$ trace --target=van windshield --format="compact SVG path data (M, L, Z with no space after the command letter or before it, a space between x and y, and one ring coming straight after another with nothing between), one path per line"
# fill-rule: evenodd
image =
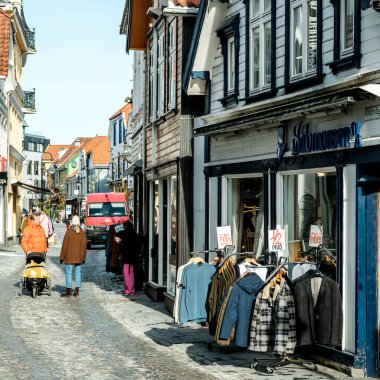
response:
M90 217L113 216L127 216L126 208L126 204L122 202L101 202L97 203L92 203L88 205L88 216Z

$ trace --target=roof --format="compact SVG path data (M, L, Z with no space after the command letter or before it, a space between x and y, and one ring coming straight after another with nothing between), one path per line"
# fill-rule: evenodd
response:
M132 103L127 103L110 117L109 120L111 120L119 116L120 116L123 112L125 116L125 120L128 121L128 116L132 109Z
M10 37L10 16L0 9L0 76L7 76L8 74L9 51Z
M92 153L92 162L94 166L108 166L111 158L111 146L107 136L97 136L92 138L84 144L82 148L85 153Z
M69 145L51 145L49 144L46 149L44 153L49 153L50 153L53 159L54 162L59 156L58 152L62 150L68 149L71 146ZM50 158L49 154L47 154L44 158L44 154L43 155L43 159L46 160L50 160Z

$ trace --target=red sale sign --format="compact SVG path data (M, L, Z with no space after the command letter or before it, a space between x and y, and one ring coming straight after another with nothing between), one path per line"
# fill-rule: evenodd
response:
M275 230L269 230L269 236L268 234L269 244L269 251L276 252L282 251L286 251L285 229L277 229Z
M323 239L323 226L313 225L312 224L310 228L309 245L311 247L317 247L320 245L322 245Z

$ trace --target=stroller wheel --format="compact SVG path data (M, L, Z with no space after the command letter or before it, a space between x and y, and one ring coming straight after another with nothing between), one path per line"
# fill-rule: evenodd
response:
M32 290L31 294L32 298L36 298L37 296L37 286L33 285L31 290Z

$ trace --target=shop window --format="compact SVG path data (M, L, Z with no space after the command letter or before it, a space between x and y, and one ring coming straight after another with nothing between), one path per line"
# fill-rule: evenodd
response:
M323 79L322 70L322 2L315 0L287 0L286 11L287 15L285 19L289 20L286 24L286 47L285 86L288 91L294 90L314 84L321 83Z
M264 179L262 177L258 178L229 179L228 192L228 223L231 227L233 240L236 246L237 252L255 252L256 257L263 256L265 250L264 235Z
M361 58L360 49L361 7L360 0L344 0L340 1L336 0L330 0L334 7L334 60L328 64L335 75L339 71L351 68L360 68L360 60Z
M168 259L169 267L169 274L168 291L174 294L175 292L176 270L176 262L177 240L177 176L171 176L169 185L170 213L168 213L168 219L169 229L168 227L169 235L169 243L168 247L169 261Z
M284 175L283 218L283 226L286 231L288 242L288 250L290 262L307 261L315 262L317 267L331 278L336 281L336 263L332 257L320 254L315 250L310 252L311 247L309 245L311 225L317 225L322 229L323 233L322 245L326 248L331 249L336 249L336 172L320 173L311 173L288 175Z
M159 181L151 182L152 188L153 201L152 203L153 207L152 214L153 212L152 219L153 220L152 227L152 234L151 257L151 281L158 284L159 255L158 253L159 249Z
M272 0L266 0L262 1L256 0L246 1L247 31L247 47L248 45L246 61L248 65L247 70L247 74L246 93L247 97L253 97L263 92L270 93L274 90L275 81L273 81L275 68L273 64L275 59L275 26L275 3L272 7Z
M237 102L239 93L238 88L239 79L238 74L239 60L239 14L238 14L227 19L217 31L218 36L222 47L223 62L224 80L224 90L223 88L224 97L220 100L224 106L233 101Z

